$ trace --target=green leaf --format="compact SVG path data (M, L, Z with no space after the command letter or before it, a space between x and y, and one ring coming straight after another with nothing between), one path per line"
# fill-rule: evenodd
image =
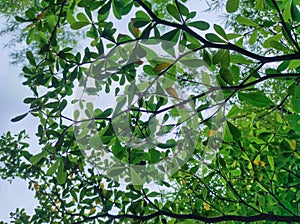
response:
M220 71L219 72L221 77L224 81L230 85L233 85L233 76L231 71L230 68L226 67L221 67Z
M89 22L73 22L75 23L71 24L71 28L75 30L81 29L82 28L90 24Z
M253 32L250 37L249 40L249 44L252 45L257 41L258 34L258 30L257 30L253 31Z
M272 156L267 156L268 162L270 165L271 170L274 171L275 170L274 161L274 157Z
M118 166L114 165L116 166L109 167L107 171L107 175L110 177L115 177L122 173L124 170L125 172L125 167L123 166Z
M189 9L183 4L179 2L176 2L179 4L177 4L179 8L179 10L182 14L183 16L187 16L187 20L188 18L191 13L189 13Z
M166 33L161 36L161 39L169 41L177 41L180 33L181 32L177 29L173 29L175 30L172 30Z
M239 6L239 0L227 0L226 5L226 11L229 13L233 13L237 11Z
M67 172L65 171L64 164L63 160L61 158L59 165L57 175L57 183L61 185L65 183L67 178Z
M292 12L291 7L291 0L287 0L289 1L285 1L284 4L284 9L282 15L285 22L288 22L292 19L291 10Z
M228 118L232 118L237 115L241 113L242 111L235 103L231 108L226 116Z
M232 170L230 171L233 176L240 176L241 174L241 170L239 169L234 169L236 170Z
M41 152L35 155L30 158L30 162L34 165L38 163L41 159L46 157L48 154L48 152L44 151Z
M239 24L247 26L251 26L255 27L258 26L256 23L251 20L247 18L242 16L238 16L237 19L236 19Z
M52 164L48 170L46 174L48 176L50 176L57 170L60 160L56 160L55 163Z
M272 103L272 101L262 92L257 92L241 93L241 91L238 95L239 99L242 101L244 101L254 106L259 107L266 107L271 105Z
M290 49L284 46L284 45L277 41L273 40L270 42L270 46L275 49L281 51L286 52L290 51Z
M196 68L201 67L206 65L206 64L203 60L199 59L186 59L188 60L183 59L179 61L181 62L181 63L191 68Z
M291 99L292 106L295 112L300 113L300 85L296 85L298 86L295 86L294 93L292 96L292 101Z
M144 182L138 174L133 167L130 167L130 175L133 186L136 190L141 190L142 188L142 186Z
M210 27L209 23L208 23L204 21L194 21L196 22L191 22L186 25L191 26L203 31L208 30Z
M161 155L159 151L155 149L151 149L153 148L149 149L150 157L150 162L153 163L157 163L160 159L160 155Z
M230 65L230 54L229 50L225 50L225 51L221 59L220 63L221 67L229 67Z
M76 16L79 21L79 22L88 23L89 23L89 19L87 17L84 13L81 12L76 15L78 16Z
M121 160L126 154L126 150L120 143L119 139L117 137L114 146L113 144L112 150L113 154L116 158Z
M157 144L158 147L162 149L166 149L175 147L177 144L173 139L173 141L169 140L165 143L161 143Z
M222 43L226 43L226 41L225 41L215 34L211 33L209 33L205 35L205 38L210 41L213 42Z
M221 36L225 39L228 40L227 36L224 30L220 25L214 24L214 26L213 26L215 31Z
M218 64L221 60L224 54L225 54L225 50L224 49L220 49L213 55L212 60L212 61L214 65Z
M172 4L168 4L166 8L169 14L178 21L181 22L180 14L179 13L176 6Z
M292 1L291 6L291 16L294 21L300 22L300 13L297 7L294 2L295 1Z
M11 122L17 122L21 120L27 116L29 114L27 113L20 115L12 119L11 118Z
M300 60L298 59L290 61L289 66L289 68L294 69L298 68L300 65Z
M31 51L27 51L26 54L26 56L29 61L31 65L36 66L35 58L32 52Z
M135 15L136 15L136 18L140 18L146 20L147 21L151 21L150 17L143 11L137 11Z
M263 10L264 6L264 0L255 0L256 4L255 8L259 10Z
M232 122L227 121L228 129L229 127L230 132L234 138L235 139L240 139L241 137L241 133L239 129L231 123Z

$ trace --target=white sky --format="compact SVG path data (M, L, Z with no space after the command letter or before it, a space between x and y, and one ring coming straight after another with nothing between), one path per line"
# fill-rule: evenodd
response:
M22 80L19 76L21 69L13 66L10 64L9 51L7 48L3 49L3 44L9 42L9 37L5 36L0 38L0 47L1 51L0 58L0 103L1 107L0 114L0 135L10 130L13 134L25 129L30 136L33 136L36 128L35 121L29 116L20 122L14 123L10 122L10 119L27 111L29 107L23 103L23 99L31 94L27 87L22 86ZM33 198L33 193L27 189L27 183L26 183L18 178L11 184L0 179L0 220L5 221L9 221L9 215L11 211L15 211L17 207L21 208L25 207L28 212L32 212L36 203ZM32 138L30 142L33 150L37 144Z

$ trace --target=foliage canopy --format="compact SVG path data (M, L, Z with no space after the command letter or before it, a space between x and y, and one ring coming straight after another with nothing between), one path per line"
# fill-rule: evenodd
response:
M226 30L222 24L211 24L198 18L199 13L188 7L190 3L177 0L166 2L138 0L39 0L22 15L15 16L26 36L28 64L23 67L24 84L32 90L32 96L23 100L29 107L27 112L12 119L14 123L30 115L40 120L36 134L41 148L39 154L31 155L24 131L14 137L9 131L1 137L1 178L10 180L19 177L28 182L40 204L31 217L22 209L11 214L16 223L144 223L187 223L233 221L270 221L299 222L300 180L300 50L299 43L300 23L299 0L261 0L249 1L227 0L225 6L228 17ZM84 37L75 48L64 39L64 33L79 33ZM117 99L115 104L104 105L109 97ZM118 19L126 25L125 29L114 25ZM94 102L99 94L100 106Z

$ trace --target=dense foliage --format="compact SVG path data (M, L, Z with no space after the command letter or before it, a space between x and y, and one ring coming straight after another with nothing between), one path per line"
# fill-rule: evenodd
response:
M11 120L17 122L29 115L40 121L36 134L39 139L40 152L34 155L30 154L25 132L13 136L9 131L0 138L1 167L0 172L2 179L22 178L27 181L39 203L31 217L22 208L12 213L12 219L17 223L179 223L254 221L300 222L300 195L300 50L299 43L300 23L299 0L261 0L249 1L227 0L224 6L228 15L226 27L201 20L201 12L189 7L189 3L177 0L167 2L136 0L38 0L15 18L26 37L28 64L22 68L26 80L23 84L32 90L32 96L23 99L29 110ZM66 36L81 34L77 47Z

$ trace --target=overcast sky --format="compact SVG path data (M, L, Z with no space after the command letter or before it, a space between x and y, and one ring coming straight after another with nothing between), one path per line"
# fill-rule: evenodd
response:
M0 61L0 103L1 107L0 114L0 134L10 131L13 133L17 133L22 130L25 129L31 137L30 143L33 147L37 145L37 141L34 137L34 133L36 125L36 121L29 116L20 122L14 123L10 122L10 119L27 111L28 110L28 106L22 103L23 99L31 94L28 88L23 86L21 77L19 76L21 69L10 64L11 59L9 57L9 49L3 47L4 43L8 42L10 38L8 36L0 37L1 60ZM25 182L19 179L17 179L11 184L0 179L0 220L5 221L9 221L9 213L17 208L26 208L27 212L32 212L32 208L36 203L33 198L33 192L29 191Z

